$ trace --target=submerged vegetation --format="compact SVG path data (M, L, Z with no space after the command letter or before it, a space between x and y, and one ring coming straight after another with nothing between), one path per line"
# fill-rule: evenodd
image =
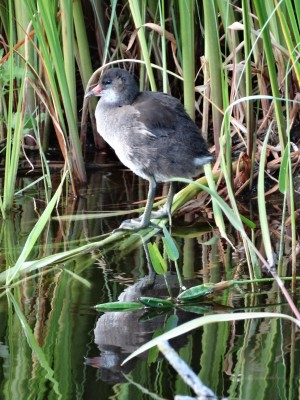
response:
M242 256L247 266L247 282L255 292L265 273L276 280L295 318L300 320L300 315L281 279L291 279L290 289L296 290L299 244L299 182L299 165L300 5L296 0L241 0L234 2L220 0L200 2L191 0L171 0L87 1L10 0L0 3L0 105L1 187L0 207L3 220L8 223L1 230L2 239L9 236L5 231L14 212L20 193L25 194L34 188L42 188L46 201L19 254L14 254L0 273L0 284L18 288L25 274L51 273L64 264L69 266L74 257L96 249L135 247L138 241L137 236L118 232L104 238L87 239L84 234L53 254L49 253L45 239L45 250L35 253L35 244L44 244L40 238L52 218L55 208L60 207L59 225L66 227L69 222L68 197L80 195L87 181L85 162L90 149L102 150L105 145L96 131L94 116L95 103L84 102L84 92L95 83L104 67L116 65L128 69L138 76L141 90L162 90L182 99L187 110L207 139L214 157L214 165L205 167L205 175L195 183L182 180L189 184L176 195L172 211L178 211L198 194L198 209L212 210L207 217L219 242L231 249L242 248ZM172 236L164 229L162 240L162 253L154 242L149 244L153 264L163 268L162 275L166 274L167 258L177 265L178 254ZM40 348L11 293L9 299L24 326L31 334L29 342L38 355L38 360L52 378L53 371L40 353ZM276 222L268 214L268 199L272 196L278 199ZM244 199L257 199L258 218L254 216ZM18 178L21 172L33 177L27 186L20 188ZM139 232L145 243L155 237L157 229ZM49 162L49 158L56 161L60 184ZM226 281L234 280L225 262ZM73 277L80 279L71 268L66 268ZM88 216L92 218L108 216L102 214ZM159 221L162 227L166 221Z

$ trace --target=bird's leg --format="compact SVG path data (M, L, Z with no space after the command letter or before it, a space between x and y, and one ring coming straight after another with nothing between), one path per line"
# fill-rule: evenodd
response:
M149 189L148 194L147 201L144 212L141 217L140 217L136 219L132 219L123 221L120 226L116 231L121 230L136 230L148 227L150 224L151 213L154 201L155 194L156 190L156 182L154 178L150 176L149 181Z
M165 204L166 209L168 217L169 223L170 228L172 225L172 215L171 210L174 196L175 192L175 184L174 182L170 182L170 186L166 203Z
M155 180L152 176L149 180L149 188L148 192L147 201L143 215L141 216L142 220L141 219L141 224L143 227L147 227L149 225L155 196L156 191L156 187L157 185Z
M163 207L159 210L151 213L151 218L157 219L161 218L168 217L170 226L171 224L171 210L173 199L175 192L175 182L170 182L170 186L168 194L167 199Z

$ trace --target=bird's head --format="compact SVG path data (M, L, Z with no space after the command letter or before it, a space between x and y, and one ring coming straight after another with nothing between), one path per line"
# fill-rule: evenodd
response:
M136 82L130 73L125 70L117 68L112 68L105 72L101 78L98 84L92 89L86 93L85 97L96 96L100 96L102 101L108 104L121 106L131 104L139 92L139 90Z

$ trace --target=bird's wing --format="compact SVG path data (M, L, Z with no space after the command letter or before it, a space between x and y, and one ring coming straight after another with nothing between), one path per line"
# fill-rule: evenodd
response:
M154 133L158 129L164 131L165 129L172 131L176 126L178 117L190 119L189 118L179 100L166 94L159 92L142 92L137 98L132 106L137 110L139 114L138 121L145 125L148 129Z

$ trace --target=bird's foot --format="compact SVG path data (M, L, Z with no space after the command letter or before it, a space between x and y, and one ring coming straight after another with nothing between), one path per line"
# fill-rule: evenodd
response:
M168 217L168 215L169 215L167 210L163 207L161 208L160 209L156 211L152 211L151 214L151 219L159 219Z
M159 225L155 224L150 221L149 222L145 221L144 222L142 218L134 218L136 219L132 219L124 220L119 227L113 231L113 233L125 230L137 231L138 230L144 229L150 227L155 228L161 230L161 228Z

